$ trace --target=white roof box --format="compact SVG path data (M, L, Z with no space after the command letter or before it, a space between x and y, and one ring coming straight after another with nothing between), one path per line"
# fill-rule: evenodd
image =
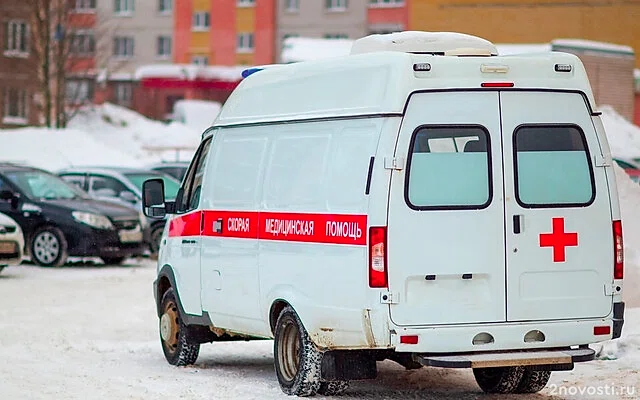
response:
M385 51L393 51L409 53L460 56L485 56L498 55L497 49L493 43L478 37L466 34L451 32L437 32L406 31L387 34L373 34L354 41L351 50L351 54L355 54Z

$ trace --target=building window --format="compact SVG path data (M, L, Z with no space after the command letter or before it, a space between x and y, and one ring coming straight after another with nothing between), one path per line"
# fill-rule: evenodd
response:
M133 89L132 84L128 83L117 83L115 86L115 99L117 104L125 106L131 106L133 98Z
M193 17L192 25L194 30L202 31L203 30L208 30L210 25L210 17L209 12L203 11L199 12L194 12Z
M199 65L204 66L208 65L208 58L207 56L197 55L193 55L191 58L191 63L195 65Z
M159 0L158 5L158 9L161 14L170 14L172 11L172 6L173 0Z
M4 92L4 108L3 123L8 124L27 124L27 94L25 89L7 88Z
M299 10L299 0L285 0L285 11L288 12L298 12Z
M159 36L157 39L157 56L160 58L170 58L171 54L171 47L172 45L170 36Z
M236 49L238 53L249 53L254 51L254 33L238 33L237 36L237 49Z
M134 0L114 0L114 13L118 15L131 15L134 11Z
M344 11L347 9L348 5L348 0L326 0L326 9L329 11Z
M96 0L75 0L75 6L73 10L74 12L81 13L91 13L95 12L96 6Z
M71 51L74 55L79 56L89 56L94 54L95 50L95 37L93 31L86 31L80 30L76 31L71 39Z
M84 103L90 101L93 97L93 86L89 80L74 80L68 79L65 84L65 97L68 103L75 104L79 104Z
M369 5L375 7L395 7L404 6L404 0L369 0Z
M13 20L6 23L5 48L4 54L7 56L22 56L20 57L28 56L29 52L29 27L26 21L18 20Z
M134 39L131 37L114 37L114 50L113 55L117 57L121 57L126 58L132 57L134 54Z
M240 7L251 7L255 6L255 0L237 0L237 6Z
M322 36L326 39L348 39L348 35L346 34L325 34Z

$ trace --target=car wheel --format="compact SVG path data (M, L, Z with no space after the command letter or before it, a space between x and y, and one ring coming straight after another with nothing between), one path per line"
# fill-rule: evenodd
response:
M162 298L161 305L163 314L160 319L159 324L160 335L163 352L167 361L172 365L179 366L183 366L190 365L195 363L199 354L200 344L193 344L189 343L187 338L188 332L188 328L181 318L177 305L174 291L171 287L165 293Z
M321 384L321 364L322 354L311 340L299 318L291 306L287 306L281 312L276 324L274 338L274 357L276 374L282 390L286 395L311 396L317 393Z
M317 393L321 395L328 396L338 396L343 394L349 387L349 381L339 380L337 381L321 382L320 386Z
M547 384L549 380L551 375L551 371L534 370L530 367L526 367L522 378L514 393L536 393L542 390Z
M58 267L64 265L67 259L67 243L63 234L58 228L51 226L46 226L37 230L33 236L30 245L30 254L33 262L40 266L49 267Z
M524 367L492 367L490 368L474 368L473 373L477 383L484 392L489 393L499 393L503 394L508 393L512 393L518 386L524 374Z
M164 228L161 224L161 226L153 227L150 236L150 246L149 244L151 255L152 257L156 257L159 251L160 246L162 238Z
M101 258L106 265L118 265L122 264L125 259L125 257L101 257Z

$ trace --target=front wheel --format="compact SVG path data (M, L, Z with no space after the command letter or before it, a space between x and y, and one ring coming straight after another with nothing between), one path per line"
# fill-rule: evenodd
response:
M503 367L481 368L474 368L473 371L476 381L482 390L487 393L511 393L515 391L522 379L524 374L524 367L518 367Z
M322 354L311 340L298 316L291 306L287 306L281 312L276 323L274 338L274 357L276 374L282 390L286 395L311 396L317 393L321 384L321 358Z
M67 243L63 233L58 228L51 226L46 226L37 230L33 236L30 245L30 253L33 262L40 266L49 267L59 267L65 264L67 257Z
M162 348L166 359L171 365L182 366L190 365L195 363L199 354L200 344L190 344L187 339L188 328L180 316L174 291L171 287L165 293L162 298L161 304L161 308L163 312L159 322L159 326Z

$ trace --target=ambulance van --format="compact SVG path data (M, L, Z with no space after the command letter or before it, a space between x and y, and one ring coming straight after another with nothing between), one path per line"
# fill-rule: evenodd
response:
M575 55L560 53L500 56L492 42L458 33L406 32L363 37L355 42L349 56L249 69L203 137L174 203L164 201L162 180L148 180L144 187L145 212L150 216L169 216L161 245L154 287L162 349L170 365L194 364L202 343L237 340L274 339L275 372L282 390L289 395L336 395L348 390L348 381L376 378L378 361L391 360L409 369L422 367L471 368L481 390L493 393L534 393L545 387L552 371L565 371L595 356L589 345L619 337L623 326L623 249L621 221L613 164L603 126L583 65Z

